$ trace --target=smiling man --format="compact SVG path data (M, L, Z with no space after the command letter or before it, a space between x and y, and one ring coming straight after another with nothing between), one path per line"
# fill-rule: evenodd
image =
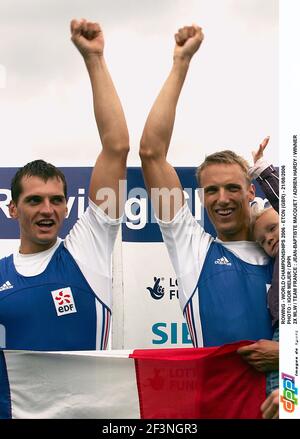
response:
M67 191L65 178L63 174L53 166L41 160L37 160L26 165L16 173L11 186L12 200L9 207L11 217L19 221L20 231L20 243L19 254L34 254L48 249L55 245L60 228L67 214L67 207L66 203Z
M107 345L111 313L111 257L114 243L119 228L123 194L119 193L119 181L124 180L126 172L126 161L129 148L128 132L122 108L104 59L104 38L100 25L82 20L71 22L71 39L83 57L90 77L93 92L95 116L103 148L97 160L91 177L89 195L89 206L63 241L57 236L67 213L67 186L64 175L54 166L42 160L37 160L27 164L17 172L12 181L12 200L9 207L11 217L19 221L20 233L20 247L18 252L0 260L0 311L1 347L9 349L52 350L82 350L105 349ZM105 194L114 192L115 198L111 197L109 206Z
M181 28L176 34L172 69L153 106L146 122L141 141L140 152L145 182L151 197L165 243L178 280L180 305L186 319L194 346L215 346L241 340L271 339L272 335L271 321L267 308L266 292L272 278L272 263L256 242L251 241L250 224L250 203L255 197L254 187L249 179L247 162L232 151L223 151L208 156L197 171L197 179L204 192L204 205L217 233L216 239L204 231L194 218L184 200L181 183L175 170L166 159L174 125L177 102L192 58L199 48L203 40L202 29L194 25ZM172 191L173 197L166 196Z

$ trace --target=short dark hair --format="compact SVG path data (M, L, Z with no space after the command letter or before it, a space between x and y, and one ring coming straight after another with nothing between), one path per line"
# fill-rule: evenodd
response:
M11 194L13 202L17 204L19 197L22 192L22 186L21 182L23 177L29 177L33 176L41 178L45 183L50 179L55 178L62 181L63 185L64 194L67 199L67 186L66 179L63 173L57 168L53 165L42 160L36 160L28 163L17 171L11 182Z
M197 168L196 172L196 176L199 186L200 186L201 177L201 173L207 166L215 164L235 164L239 165L245 176L246 180L250 185L251 179L248 173L249 169L249 165L247 161L242 157L238 155L234 152L230 150L225 150L223 151L217 152L207 156L202 164Z

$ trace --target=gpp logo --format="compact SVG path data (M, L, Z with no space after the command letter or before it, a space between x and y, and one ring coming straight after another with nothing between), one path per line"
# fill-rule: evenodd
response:
M56 309L57 315L60 316L72 313L76 313L77 312L72 292L70 287L59 289L51 292L52 296Z

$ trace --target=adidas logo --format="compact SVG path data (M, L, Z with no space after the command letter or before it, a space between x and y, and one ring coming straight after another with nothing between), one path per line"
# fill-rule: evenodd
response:
M13 288L13 285L8 281L4 283L0 288L0 292L3 291Z
M230 266L232 265L230 261L229 263L229 261L225 256L221 258L220 258L215 261L215 264L221 265L225 265Z

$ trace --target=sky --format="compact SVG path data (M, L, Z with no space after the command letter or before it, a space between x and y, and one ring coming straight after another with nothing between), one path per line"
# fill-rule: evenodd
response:
M40 0L0 0L0 128L1 166L20 166L33 159L42 158L61 166L92 166L100 147L99 139L93 114L91 91L88 76L81 56L70 40L69 24L71 19L83 17L101 23L105 38L105 55L109 69L123 105L130 133L131 150L128 161L129 166L139 166L138 147L144 124L151 106L171 68L175 31L185 24L197 23L203 28L205 40L192 62L178 106L169 159L174 165L189 166L198 165L208 153L223 149L232 149L248 158L264 137L270 135L271 139L266 156L277 165L278 159L278 0Z

